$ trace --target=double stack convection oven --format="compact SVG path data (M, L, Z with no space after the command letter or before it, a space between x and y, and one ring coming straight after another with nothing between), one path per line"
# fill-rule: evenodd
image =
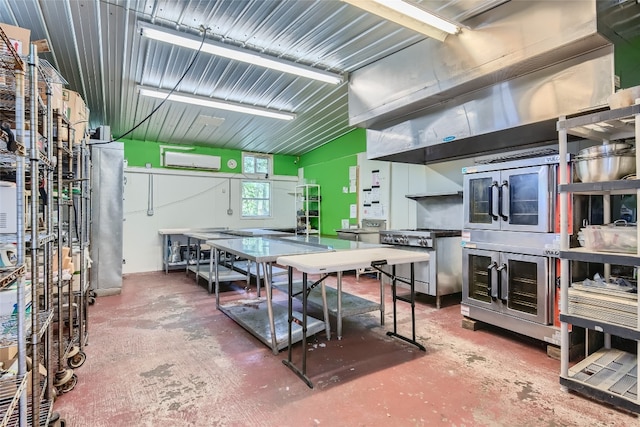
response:
M558 306L556 299L556 284L559 273L558 256L559 252L558 179L559 158L556 154L545 156L463 168L464 182L463 202L464 218L464 227L462 272L463 278L461 312L464 316L554 344L559 345Z

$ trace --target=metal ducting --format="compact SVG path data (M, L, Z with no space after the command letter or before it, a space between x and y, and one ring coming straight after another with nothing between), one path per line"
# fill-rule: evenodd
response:
M557 138L555 123L560 115L604 105L614 89L613 45L598 31L596 0L577 2L540 1L532 2L514 1L506 3L464 23L470 27L457 37L448 37L444 43L425 40L352 73L349 86L349 102L350 124L367 128L367 155L369 159L388 160L412 163L429 163L447 159L470 157L480 153L494 152L540 144Z

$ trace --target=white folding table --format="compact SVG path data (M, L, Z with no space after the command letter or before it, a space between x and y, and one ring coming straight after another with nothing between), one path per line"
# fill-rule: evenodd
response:
M344 270L336 273L336 290L328 286L321 292L311 292L307 295L309 304L321 309L325 309L323 305L325 301L319 294L326 295L327 311L336 317L336 330L338 339L342 339L342 324L345 317L362 314L373 311L380 310L381 325L384 325L385 306L384 301L384 285L381 279L379 282L380 286L380 302L371 301L342 291L342 278ZM357 249L392 247L384 244L345 240L330 237L312 236L295 236L291 237L283 237L281 240L301 242L306 244L317 245L336 251L351 251ZM274 287L287 293L287 285L283 283ZM301 295L299 286L293 286L295 295Z
M279 265L288 267L288 323L289 327L288 342L288 358L282 361L312 389L313 384L306 374L307 312L307 296L311 289L316 286L327 277L329 273L335 273L362 268L371 267L390 277L392 290L393 304L393 331L388 331L387 335L401 339L416 346L425 352L426 348L416 341L415 326L415 290L414 263L427 261L431 258L428 253L391 248L368 248L348 251L321 253L278 257L276 261ZM411 339L397 332L397 313L396 304L397 300L411 303L412 333ZM302 284L302 318L293 315L293 299L297 296L293 290L293 268L303 273ZM302 367L298 368L292 361L292 328L294 323L301 326L302 336ZM411 264L409 282L396 276L394 267L399 264ZM408 297L397 295L396 286L398 281L408 284L411 292ZM309 286L307 279L307 274L322 274L322 278ZM391 266L391 274L381 268L384 264Z

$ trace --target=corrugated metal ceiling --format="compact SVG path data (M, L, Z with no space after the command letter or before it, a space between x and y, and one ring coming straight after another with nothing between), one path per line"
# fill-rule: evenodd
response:
M68 87L79 92L90 108L90 126L110 125L115 138L123 134L151 112L162 101L139 96L137 85L172 89L196 53L191 50L173 46L141 37L137 28L141 21L198 35L199 26L209 27L208 38L329 71L348 73L423 39L421 35L336 0L301 1L297 0L210 1L92 0L0 0L0 21L31 29L32 40L48 39L52 52L43 54L69 82ZM303 154L349 131L347 105L347 82L335 86L201 53L177 91L296 113L296 119L289 122L170 102L162 106L153 117L130 135L131 139L169 143L191 143L260 152L298 155ZM465 20L506 0L453 0L449 1L422 1L423 6L452 19ZM225 119L216 127L206 116Z

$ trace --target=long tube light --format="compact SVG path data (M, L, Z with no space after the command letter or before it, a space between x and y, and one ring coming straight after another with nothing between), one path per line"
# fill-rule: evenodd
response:
M378 16L419 32L433 38L443 41L449 34L453 35L459 33L461 28L457 25L421 8L418 6L402 0L342 0L345 2Z
M169 91L162 90L154 88L150 88L142 86L138 86L138 91L140 95L153 98L166 99L169 101L178 102L194 105L242 113L283 120L293 120L296 116L296 114L258 107L252 107L236 103L198 96L173 93L167 97Z
M332 84L338 84L343 81L343 77L337 74L315 69L311 67L286 61L263 54L211 41L205 41L202 45L202 52L235 60L283 72ZM155 26L149 24L141 23L139 26L142 36L156 40L195 50L200 49L201 41L199 38L186 33Z

